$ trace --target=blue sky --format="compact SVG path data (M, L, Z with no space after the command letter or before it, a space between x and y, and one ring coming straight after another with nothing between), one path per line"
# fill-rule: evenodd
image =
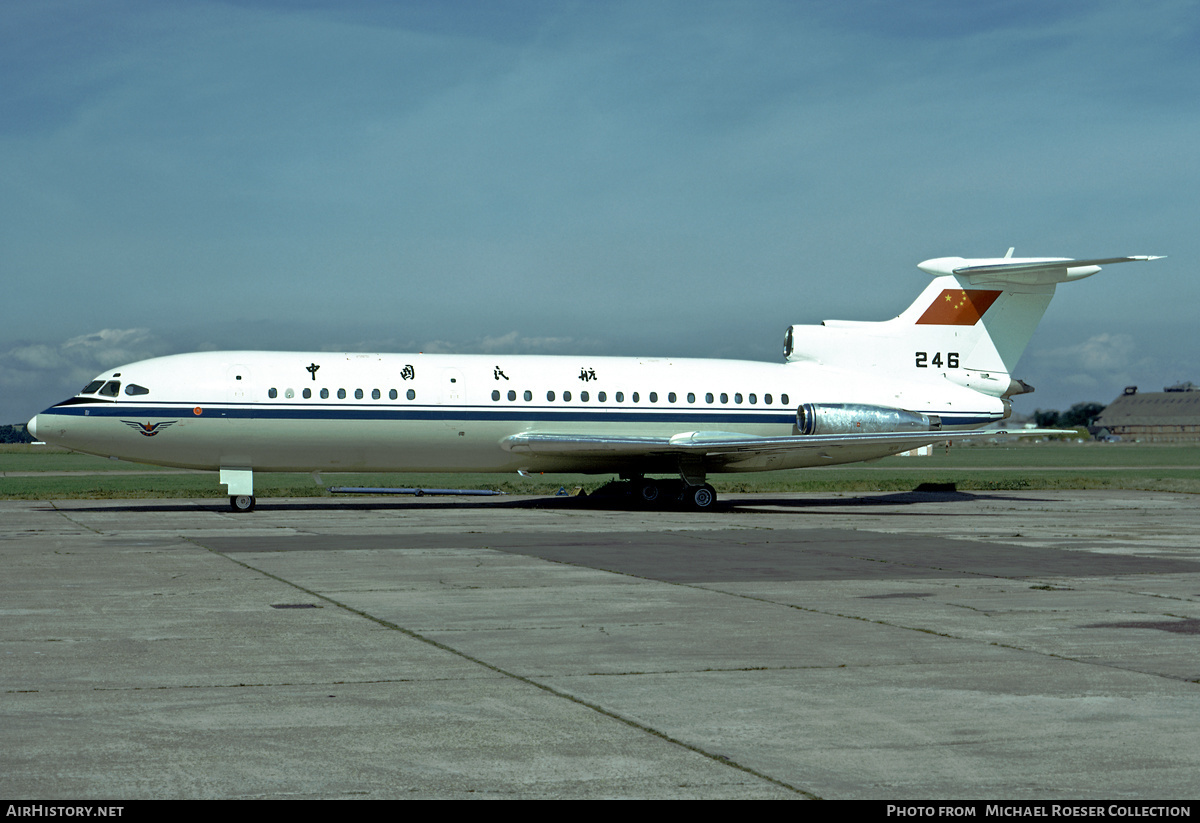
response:
M1167 261L1111 267L1092 279L1062 287L1016 373L1039 390L1017 401L1018 412L1112 399L1130 382L1149 390L1200 377L1196 321L1200 202L1200 5L1172 0L1128 2L335 2L10 0L0 7L0 377L0 422L18 422L73 393L98 371L144 357L202 348L637 354L778 360L785 327L825 319L886 319L904 310L928 280L916 263L946 255L1100 256L1165 253Z

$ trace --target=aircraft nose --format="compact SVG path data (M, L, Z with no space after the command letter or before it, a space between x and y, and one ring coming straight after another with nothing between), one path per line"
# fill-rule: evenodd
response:
M36 426L37 422L37 415L29 420L26 426L28 434L35 440L37 440Z

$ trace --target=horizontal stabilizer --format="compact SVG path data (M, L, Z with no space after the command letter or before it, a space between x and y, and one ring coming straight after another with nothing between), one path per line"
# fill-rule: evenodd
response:
M1002 264L988 264L967 266L954 269L953 274L976 274L1019 271L1024 272L1032 271L1055 270L1061 268L1064 262L1071 263L1070 268L1098 266L1123 262L1146 261L1160 259L1164 256L1156 256L1141 255L1135 256L1081 260L1064 259L1033 262L1019 262L1008 259Z
M1133 256L1077 260L1068 258L984 258L970 259L958 257L938 258L924 261L918 265L921 270L936 276L955 275L974 284L992 283L1035 284L1048 284L1080 279L1096 273L1102 265L1118 263L1162 259L1162 256L1139 255Z

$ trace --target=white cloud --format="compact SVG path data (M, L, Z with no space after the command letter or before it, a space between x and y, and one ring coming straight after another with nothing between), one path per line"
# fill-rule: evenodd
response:
M1034 352L1032 356L1039 371L1054 373L1060 387L1078 392L1099 390L1104 387L1136 383L1139 375L1145 375L1154 366L1153 359L1142 354L1134 337L1128 334L1107 332L1094 335L1076 344Z
M429 353L526 354L579 354L601 350L601 345L599 341L582 340L569 337L539 336L525 336L515 330L504 334L459 341L435 340L426 342L420 347L421 351Z
M69 361L82 362L88 361L103 366L143 359L161 347L161 342L146 327L132 329L107 329L75 337L62 344L61 352Z
M0 353L0 420L11 422L22 420L52 403L72 394L102 371L165 353L167 346L158 336L144 328L106 329L72 338L60 343L20 343Z
M1056 361L1060 368L1081 372L1104 372L1125 371L1134 365L1137 347L1131 335L1119 333L1102 333L1093 336L1080 343L1043 352L1040 357Z

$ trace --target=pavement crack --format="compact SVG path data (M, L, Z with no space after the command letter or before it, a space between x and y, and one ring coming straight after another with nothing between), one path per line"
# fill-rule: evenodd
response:
M58 506L53 500L47 501L53 510L69 522L78 527L98 535L106 536L105 532L94 528L72 517L65 511Z
M195 537L185 536L184 539L196 546L237 565L304 593L385 628L467 661L512 680L527 685L621 723L631 728L730 768L740 771L808 799L821 799L819 796L715 752L711 752L697 745L689 743L613 710L537 680L511 671L403 626L347 604L206 546Z

